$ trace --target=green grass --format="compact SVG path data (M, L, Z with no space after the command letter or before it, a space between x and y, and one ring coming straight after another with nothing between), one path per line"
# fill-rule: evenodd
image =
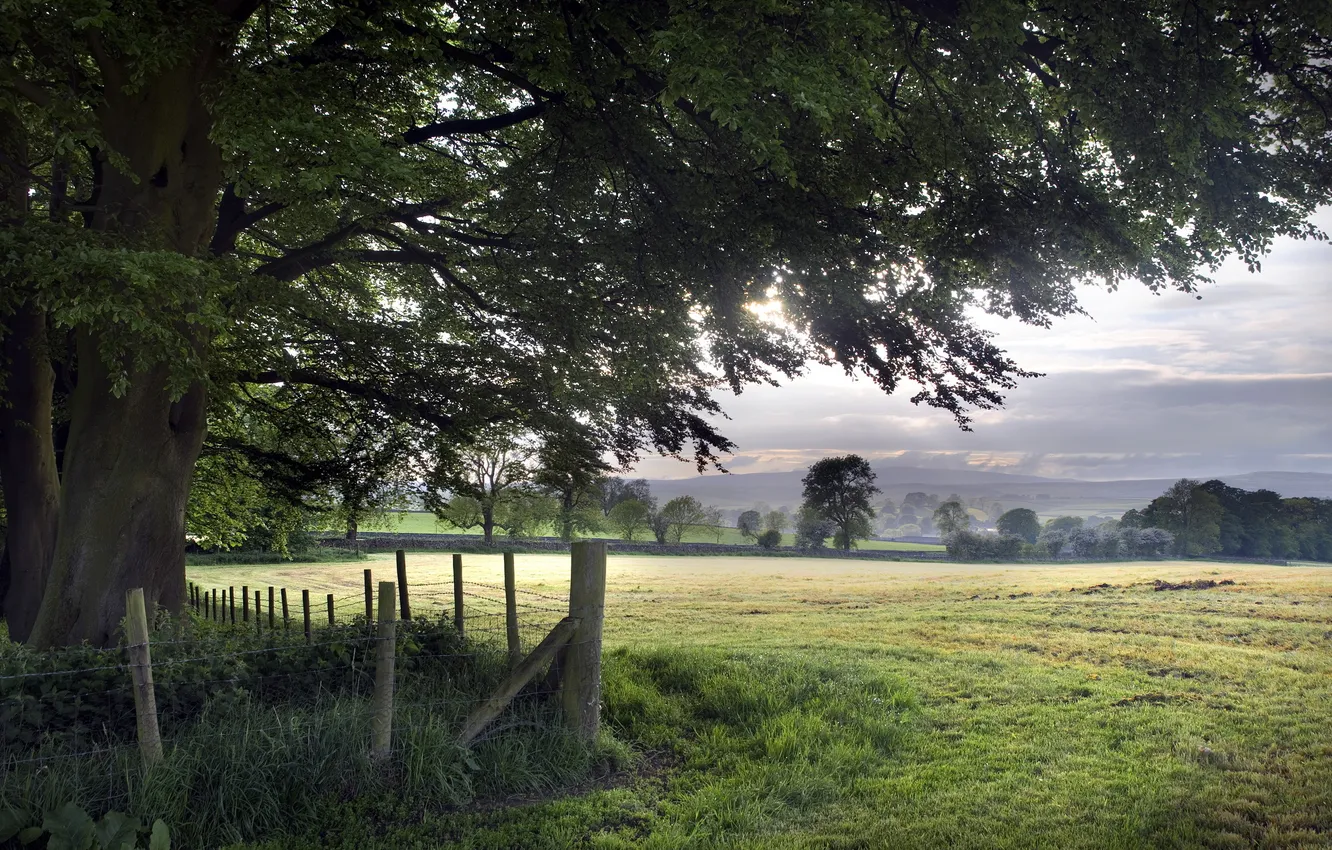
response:
M466 534L480 536L479 529L461 530L438 522L435 515L429 512L402 512L393 516L388 522L380 524L367 524L363 530L371 532L384 532L422 534ZM691 529L684 537L682 543L717 543L735 545L753 543L741 536L738 529L730 527L721 527L720 536L709 529ZM933 544L913 544L888 541L866 540L858 543L859 548L867 550L896 551L942 551L945 547ZM601 539L619 539L610 531L589 535ZM794 546L795 539L793 534L788 533L783 536L783 546ZM554 528L543 530L543 534L554 536ZM638 541L642 542L646 539L641 535ZM650 543L650 534L646 538Z
M519 806L458 813L374 800L328 808L324 831L267 847L877 848L882 847L1332 847L1332 574L1328 569L1170 561L1079 565L968 565L799 559L611 557L607 594L605 697L607 726L644 756L639 779ZM567 585L567 555L523 555L517 560L520 586L550 593ZM287 575L323 592L359 589L361 565L290 567ZM448 555L410 555L409 572L417 583L447 577ZM1235 584L1208 590L1154 592L1154 580L1202 578L1231 579ZM263 584L270 568L212 568L204 579ZM498 556L465 556L468 578L493 583L501 573ZM392 560L376 556L369 565L387 575Z

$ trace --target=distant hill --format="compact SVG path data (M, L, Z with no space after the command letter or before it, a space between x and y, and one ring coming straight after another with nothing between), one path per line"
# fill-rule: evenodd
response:
M922 491L944 497L954 492L966 499L981 497L1002 502L1007 507L1030 507L1044 515L1067 513L1076 515L1115 514L1146 504L1165 490L1175 478L1098 481L1060 479L976 470L948 470L884 465L874 467L878 484L886 497L899 501L907 492ZM800 502L804 470L778 473L740 473L651 480L652 493L661 501L687 494L724 509L744 509L762 501L773 507L795 507ZM1249 490L1271 489L1287 497L1298 496L1332 498L1332 473L1255 472L1246 474L1214 476L1233 486Z

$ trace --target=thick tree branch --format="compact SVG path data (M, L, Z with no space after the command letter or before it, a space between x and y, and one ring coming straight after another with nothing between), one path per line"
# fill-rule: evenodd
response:
M257 223L283 209L284 205L277 202L268 203L254 210L246 210L246 200L235 195L234 184L227 184L218 205L217 223L210 245L210 252L215 255L223 255L235 250L237 237L245 230Z
M401 397L372 384L335 377L304 369L280 370L236 374L237 383L268 384L287 383L317 386L376 401L397 412L427 422L445 430L454 426L452 417L423 402Z
M438 138L456 135L477 134L493 132L531 120L542 114L549 106L550 101L539 101L511 112L479 119L450 119L410 129L402 134L403 141L409 144L416 144Z

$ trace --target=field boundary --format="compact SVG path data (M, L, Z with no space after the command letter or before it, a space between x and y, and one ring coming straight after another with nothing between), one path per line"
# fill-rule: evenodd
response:
M339 538L323 538L318 542L321 547L360 553L393 551L399 549L426 551L460 551L472 553L499 553L505 551L535 553L568 553L572 544L555 538L498 538L489 546L474 535L379 532L362 532L354 542ZM948 560L947 552L942 550L883 550L853 549L848 552L827 548L805 550L791 547L767 549L754 545L696 542L675 544L660 544L648 541L626 541L606 540L607 551L614 554L681 556L724 556L811 557L842 559L905 560Z

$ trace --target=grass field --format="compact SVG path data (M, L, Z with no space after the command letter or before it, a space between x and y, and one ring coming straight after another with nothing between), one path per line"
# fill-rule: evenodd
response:
M446 533L453 534L481 534L477 529L461 530L438 523L434 513L418 512L397 513L391 521L381 524L367 524L363 530L373 532L377 531L422 534ZM722 526L720 538L710 530L694 529L684 535L683 542L694 543L748 544L752 542L742 537L736 528ZM943 551L942 545L901 543L890 541L866 540L858 543L859 548L867 550L898 551ZM793 546L795 541L793 533L783 535L783 546ZM609 532L591 536L607 539L616 539ZM650 534L644 534L638 541L650 540ZM542 533L552 535L556 534L552 528Z
M327 828L316 836L276 841L268 847L837 847L1330 847L1332 831L1332 569L1174 562L1055 566L962 565L801 559L612 557L608 579L605 688L606 724L645 755L638 776L572 796L533 789L545 801L465 812L426 812L406 802L330 806ZM355 594L366 562L354 564L195 568L190 576L207 584L275 584ZM567 557L519 556L519 584L535 590L562 591L567 581ZM411 555L412 581L444 578L448 556ZM476 581L498 581L498 557L466 556L466 575ZM1152 580L1232 580L1235 584L1204 590L1153 591ZM392 563L384 557L369 564L388 576Z

